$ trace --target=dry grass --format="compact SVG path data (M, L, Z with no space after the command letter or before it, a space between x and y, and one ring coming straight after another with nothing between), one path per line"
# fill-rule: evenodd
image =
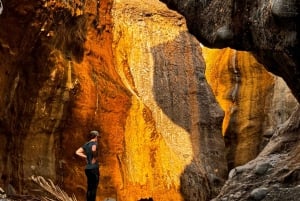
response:
M35 175L31 176L31 179L41 187L49 193L55 197L55 199L53 199L46 197L42 198L46 201L77 201L77 200L74 194L71 197L57 185L54 184L51 179L47 179L47 180L41 176L33 176Z

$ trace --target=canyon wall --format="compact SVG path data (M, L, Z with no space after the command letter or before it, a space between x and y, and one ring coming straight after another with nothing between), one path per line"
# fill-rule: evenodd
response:
M231 169L228 180L224 186L221 192L213 201L222 200L283 200L297 200L299 195L298 191L299 177L299 137L299 105L284 81L280 78L269 73L264 68L250 53L233 50L228 48L222 49L213 49L203 48L203 55L206 61L206 77L217 99L225 113L223 124L223 133L226 145L226 151L229 169Z
M299 60L300 56L299 41L299 9L300 5L298 0L261 0L247 1L215 0L160 0L167 4L170 8L176 10L185 16L189 30L193 34L199 39L199 41L209 47L229 47L240 50L251 51L266 68L273 73L282 77L290 88L298 101L300 97L300 81Z
M177 194L181 192L186 200L204 200L210 197L211 191L206 179L222 181L226 175L226 163L222 151L224 146L220 131L223 114L213 97L204 77L204 66L199 43L187 32L184 19L174 12L168 11L165 6L156 2L136 1L116 1L112 15L114 19L114 44L116 63L119 74L126 86L132 93L132 101L136 106L132 107L131 112L127 119L125 137L126 151L124 155L124 187L127 191L131 189L135 192L136 196L153 197L154 200L182 200ZM137 151L140 155L134 155ZM141 187L146 191L140 191Z
M210 47L230 47L241 50L251 51L260 62L271 72L282 77L285 81L298 101L300 96L299 81L299 21L299 1L295 0L283 1L278 0L270 1L228 1L218 0L200 1L162 0L171 8L176 10L186 17L188 27L190 32L194 34L201 42ZM273 135L266 147L257 158L241 167L233 169L228 180L221 193L216 200L296 200L299 196L299 190L297 186L299 183L299 151L297 144L299 144L299 109L296 109L290 118L283 124L278 125L275 130L268 131L266 135ZM271 115L274 120L278 117L275 117Z
M1 60L1 162L1 175L3 186L12 185L19 194L37 194L41 190L29 179L33 175L40 175L51 179L69 193L74 193L80 201L84 199L86 187L84 171L85 161L75 156L74 151L85 142L85 135L92 129L100 130L102 134L100 141L101 152L100 169L101 175L97 199L112 198L119 200L134 201L142 199L167 200L205 200L216 194L224 182L227 172L221 128L223 114L206 82L204 74L204 64L199 43L187 30L184 18L157 1L150 2L144 1L101 1L101 3L76 1L72 3L48 1L4 1L4 11L1 17Z
M111 18L110 13L112 2L108 1L101 1L101 5L94 2L87 2L82 6L79 1L74 5L61 2L47 1L3 1L4 9L0 19L1 27L1 121L1 182L7 187L9 183L19 194L38 193L41 189L30 180L30 175L40 175L51 179L69 193L74 193L80 201L84 198L86 183L84 172L85 161L75 157L74 151L85 142L87 133L93 129L101 130L102 134L101 145L102 181L100 187L102 196L117 194L117 184L120 180L119 164L116 154L123 151L124 147L123 141L125 121L131 104L129 91L125 87L114 68L112 50Z
M228 48L220 49L211 49L203 47L203 53L206 63L206 77L215 95L218 102L225 113L222 129L225 141L227 153L227 160L229 169L242 165L255 158L262 150L274 133L279 125L283 124L291 115L295 111L298 104L291 92L282 79L270 73L248 52L239 51Z
M65 175L64 167L66 163L61 156L63 152L61 146L63 138L63 130L70 114L69 106L75 83L72 78L73 70L71 57L79 61L83 58L83 46L86 30L86 20L85 16L73 17L70 10L58 5L38 1L34 2L24 1L4 1L4 13L1 16L1 50L1 86L5 87L1 92L1 138L6 140L1 141L1 146L4 150L1 154L2 163L1 175L5 184L9 183L16 188L18 193L26 193L33 188L28 178L33 174L43 175L61 183ZM74 36L76 40L72 41Z
M267 1L232 1L214 0L202 1L162 0L171 8L176 10L185 16L189 30L193 34L199 39L199 41L210 47L230 47L241 50L251 51L256 58L271 72L282 77L287 84L298 101L300 96L299 81L299 21L299 1L295 0L283 1L279 0ZM299 196L299 190L297 186L299 183L299 143L299 109L295 108L290 118L285 123L277 125L275 130L270 129L265 135L269 136L273 135L266 147L258 157L243 166L233 169L227 182L217 199L217 200L297 200ZM274 119L279 117L272 116L273 112L268 116ZM280 99L286 96L280 93ZM274 110L280 111L282 108ZM274 97L278 96L276 92Z
M299 105L289 119L283 124L278 126L270 140L270 141L259 155L253 160L241 166L236 167L230 171L228 180L217 197L212 201L233 200L231 201L248 200L280 201L282 200L293 201L299 200L299 186L300 182L299 177L299 168L300 164L299 147Z
M291 99L281 100L288 92L279 79L267 73L250 54L227 49L209 52L204 48L209 86L205 77L205 65L200 44L188 31L184 17L169 9L158 1L119 0L83 1L47 1L3 0L3 11L0 15L0 163L1 187L13 186L19 194L46 195L29 177L33 175L40 175L51 179L70 194L74 193L79 201L85 198L86 182L84 171L85 161L74 155L75 150L85 142L87 133L91 130L101 131L100 146L100 183L97 196L98 201L109 198L121 201L154 200L209 200L219 193L227 175L226 149L222 134L225 136L229 168L236 167L256 157L267 142L271 142L257 160L265 160L269 155L282 151L294 151L289 155L277 155L283 158L278 165L270 162L275 171L274 176L281 176L283 182L297 184L298 166L297 144L298 112L286 123L281 125L289 116L296 104ZM217 199L229 196L233 185L239 195L240 188L232 171L230 179ZM278 171L286 160L290 162L284 172ZM282 133L292 132L293 138L280 137ZM241 193L241 197L250 195ZM217 100L224 111L219 107Z

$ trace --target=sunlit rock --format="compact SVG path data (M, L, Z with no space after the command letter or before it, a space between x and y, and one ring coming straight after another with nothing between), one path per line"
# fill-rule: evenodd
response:
M225 138L227 149L227 156L229 168L241 165L256 157L269 140L278 126L286 121L296 109L297 102L284 82L279 78L267 72L264 68L250 53L233 50L228 48L219 50L213 49L203 48L204 53L204 57L206 61L206 73L207 79L220 105L225 112L223 124L223 134Z
M125 140L126 150L123 156L122 168L124 173L124 182L123 187L128 193L123 195L128 200L135 200L139 197L151 197L155 200L204 200L217 191L217 187L222 184L226 170L224 156L220 151L224 146L220 131L220 126L222 119L222 113L218 107L206 82L204 74L204 66L199 43L188 33L184 24L184 18L172 11L168 11L164 5L156 2L132 1L116 1L113 8L114 26L114 54L119 74L123 82L132 94L132 106L126 122ZM209 179L216 181L220 182L210 189ZM129 190L135 194L130 194Z
M97 196L97 200L110 199L129 201L144 200L206 200L217 194L226 178L227 168L224 151L224 143L221 133L223 113L216 101L204 75L204 64L199 43L187 30L184 18L157 1L103 1L94 1L75 1L75 3L63 1L11 1L6 4L0 19L1 26L0 33L0 107L0 140L1 178L5 178L5 186L14 186L18 194L33 194L41 191L29 178L34 175L51 179L69 193L74 193L79 201L85 198L86 182L84 171L85 161L75 156L74 151L85 142L87 133L91 130L98 130L102 133L100 141L100 183Z

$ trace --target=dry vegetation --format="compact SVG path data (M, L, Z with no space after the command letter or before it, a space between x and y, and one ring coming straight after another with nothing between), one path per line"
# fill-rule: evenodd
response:
M71 197L57 185L54 184L52 180L48 179L47 180L41 176L33 176L30 178L42 188L49 193L55 197L54 199L46 197L44 197L42 198L46 201L77 201L77 200L74 194Z

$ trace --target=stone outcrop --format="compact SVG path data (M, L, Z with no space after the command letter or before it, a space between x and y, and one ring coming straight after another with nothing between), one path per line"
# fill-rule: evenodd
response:
M253 52L261 63L271 72L282 77L291 89L296 98L299 102L300 96L300 79L299 60L300 56L299 45L299 1L295 0L270 0L239 1L223 0L160 0L166 3L169 7L178 11L185 16L189 30L193 34L198 38L200 42L210 47L230 47L240 50L245 50Z
M212 200L216 201L229 200L235 201L246 200L282 201L281 200L295 201L299 199L299 169L300 165L299 148L299 106L289 119L282 125L278 128L263 151L259 155L258 157L246 164L232 169L229 174L229 178L218 197Z

